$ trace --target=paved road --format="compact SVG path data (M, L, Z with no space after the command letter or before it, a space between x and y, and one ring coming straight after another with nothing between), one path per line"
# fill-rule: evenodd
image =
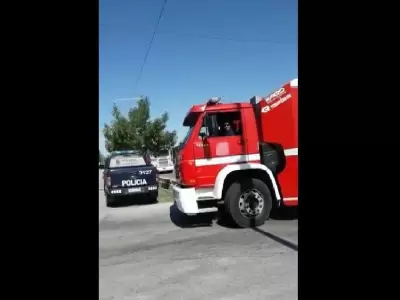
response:
M103 190L104 186L103 179L103 170L99 170L99 190Z
M229 228L218 225L214 222L212 226L203 226L188 228L181 228L180 219L175 207L170 204L163 204L106 208L103 192L99 190L99 285L100 300L116 299L120 300L135 299L195 300L199 299L216 300L230 299L234 300L259 299L267 300L297 299L297 238L298 234L297 220L282 221L272 220L258 230Z

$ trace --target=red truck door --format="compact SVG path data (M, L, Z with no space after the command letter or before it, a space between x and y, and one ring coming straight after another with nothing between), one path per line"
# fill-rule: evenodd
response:
M244 161L246 152L242 129L243 116L238 108L237 110L226 110L215 112L207 112L203 118L201 127L194 143L194 153L196 173L196 186L199 187L213 186L218 172L226 165L239 162ZM207 123L206 118L213 121Z

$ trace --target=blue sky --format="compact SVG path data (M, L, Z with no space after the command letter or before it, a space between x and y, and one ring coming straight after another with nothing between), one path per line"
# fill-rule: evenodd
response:
M135 83L164 0L100 0L99 53L99 149L104 152L104 138L100 132L102 127L111 120L111 108L115 99L147 95L151 102L151 116L156 117L167 111L171 117L167 129L178 131L178 137L182 138L186 131L182 124L183 119L191 105L205 102L208 98L218 96L227 102L238 101L248 101L254 95L264 96L288 81L297 77L297 0L169 0L167 4L139 83L135 90ZM135 102L119 102L120 109L127 111Z

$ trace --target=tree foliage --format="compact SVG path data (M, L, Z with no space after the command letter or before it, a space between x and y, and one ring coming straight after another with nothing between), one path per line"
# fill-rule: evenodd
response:
M154 119L150 119L150 100L146 97L137 101L137 105L129 110L127 117L123 116L118 107L114 104L112 112L113 119L110 124L105 124L103 131L105 139L105 146L108 152L120 150L138 150L144 153L149 152L155 156L159 155L160 151L167 149L175 145L177 138L176 131L167 131L166 126L169 118L167 111L160 117Z
M99 163L103 163L104 161L104 157L100 150L99 151Z

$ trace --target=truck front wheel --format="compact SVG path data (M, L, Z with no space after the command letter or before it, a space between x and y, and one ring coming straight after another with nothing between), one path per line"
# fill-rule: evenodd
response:
M232 184L228 189L225 195L224 202L225 208L228 213L236 224L244 228L261 226L269 217L272 207L272 199L270 191L267 185L261 180L253 178L248 178Z

